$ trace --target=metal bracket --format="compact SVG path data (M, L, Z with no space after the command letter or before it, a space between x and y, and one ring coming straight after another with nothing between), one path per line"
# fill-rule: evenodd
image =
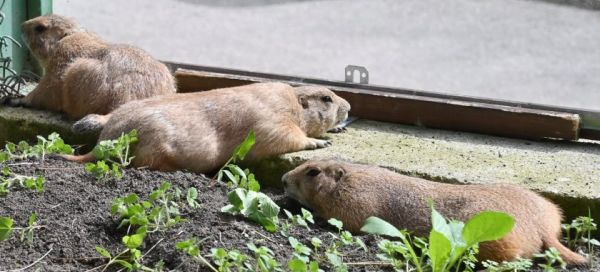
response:
M367 69L365 67L361 66L351 65L347 65L345 69L345 82L349 83L353 83L368 84L369 80L369 73ZM354 76L358 71L359 81L360 82L355 82L354 80Z

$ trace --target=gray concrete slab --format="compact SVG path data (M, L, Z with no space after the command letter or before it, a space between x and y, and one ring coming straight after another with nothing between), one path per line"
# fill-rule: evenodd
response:
M114 42L134 44L146 49L158 58L188 63L339 80L344 78L343 69L348 64L364 65L371 71L371 83L466 95L586 108L600 110L600 12L539 1L511 0L403 0L344 0L295 0L276 1L272 0L170 0L156 1L134 0L125 1L111 0L54 0L55 12L76 18L87 28Z

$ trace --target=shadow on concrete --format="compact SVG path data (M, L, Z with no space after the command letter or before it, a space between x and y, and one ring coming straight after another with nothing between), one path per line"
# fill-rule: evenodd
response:
M226 8L234 8L253 7L262 6L277 5L295 3L304 2L327 1L325 0L176 0L178 1L191 4L207 6Z

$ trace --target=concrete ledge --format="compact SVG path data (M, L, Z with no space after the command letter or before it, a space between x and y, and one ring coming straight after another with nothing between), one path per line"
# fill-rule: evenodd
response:
M600 220L600 142L561 142L557 141L537 142L466 133L430 129L364 120L360 120L351 124L346 133L326 135L333 140L333 147L311 151L305 151L288 154L270 160L264 161L253 167L262 182L278 186L282 174L309 159L316 158L335 158L385 167L404 174L443 182L484 184L498 182L518 184L543 194L562 206L568 217L587 214L588 206L592 211L598 223Z
M73 122L68 120L61 114L38 110L16 107L8 107L0 106L0 145L2 148L7 141L16 142L23 140L35 143L37 135L46 136L53 132L59 133L65 142L75 146L82 145L81 151L91 150L95 144L98 136L97 134L85 134L81 135L72 133L70 129Z

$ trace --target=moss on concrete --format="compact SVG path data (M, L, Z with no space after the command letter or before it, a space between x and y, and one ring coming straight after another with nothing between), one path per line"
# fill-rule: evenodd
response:
M79 135L72 133L70 129L73 122L65 119L62 115L45 111L22 108L8 107L0 106L0 146L3 146L7 141L14 142L22 141L35 142L37 135L46 136L53 132L59 133L66 143L77 146L82 146L82 151L91 149L94 145L98 136L96 133Z

